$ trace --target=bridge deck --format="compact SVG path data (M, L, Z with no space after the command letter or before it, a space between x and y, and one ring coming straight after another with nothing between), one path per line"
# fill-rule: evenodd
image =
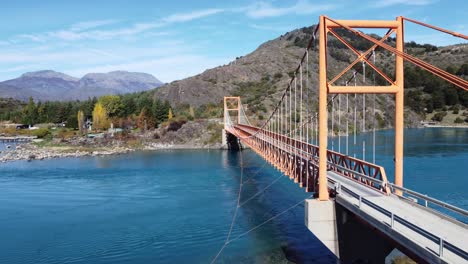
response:
M453 220L437 212L393 195L388 196L350 179L344 177L330 171L328 175L330 187L337 181L341 186L341 190L337 195L337 202L343 205L376 227L382 232L394 239L399 243L410 244L419 247L419 253L425 255L428 259L432 259L436 262L459 263L467 263L466 256L464 256L468 250L468 246L466 242L468 239L467 225ZM442 257L439 257L440 243L440 237L444 240L444 246ZM392 213L394 221L392 225Z
M429 263L468 263L468 246L466 242L468 238L468 225L404 198L386 192L383 183L387 182L385 174L380 167L342 154L327 151L328 184L330 189L337 189L336 202L340 204L367 223L389 237L410 253ZM316 192L318 147L294 139L270 132L266 133L258 133L258 128L246 125L236 125L230 133L240 137L241 141L251 148L292 179L307 191ZM374 171L381 172L380 174L371 173Z

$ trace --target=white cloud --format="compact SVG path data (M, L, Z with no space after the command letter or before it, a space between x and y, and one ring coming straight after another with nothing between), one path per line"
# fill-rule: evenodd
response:
M396 5L409 5L422 6L431 4L435 2L434 0L383 0L376 2L374 5L374 7L386 7Z
M274 17L287 15L294 14L299 15L310 14L318 12L330 10L336 8L336 6L331 4L313 4L306 0L298 0L294 5L285 7L274 7L271 3L267 2L258 2L239 10L244 11L246 15L252 18L257 18Z
M67 65L78 65L76 64L90 65L98 63L107 63L119 60L136 60L144 58L151 58L165 56L172 54L191 52L190 46L180 41L163 40L149 47L133 47L121 46L105 48L96 48L75 46L61 50L43 50L42 47L21 50L11 49L0 50L0 68L6 68L10 65L15 64L37 64L39 63L52 66L58 64L62 65L65 61Z
M17 43L19 39L24 39L35 42L44 42L45 40L45 36L42 36L38 34L21 34L17 36L15 36L17 37L9 42Z
M222 9L207 9L205 10L200 10L192 12L175 14L172 15L162 19L163 22L170 23L185 22L213 15L220 13L225 11Z
M75 31L81 31L94 28L105 26L117 23L119 21L113 20L97 20L95 21L86 21L77 23L72 25L70 29L70 30Z
M73 41L89 39L90 40L103 40L116 38L130 36L154 29L163 25L164 24L158 23L137 23L127 27L119 28L115 29L103 30L97 30L99 29L84 31L77 31L72 27L68 29L61 30L42 33L36 34L26 34L18 35L17 38L22 39L27 39L36 42L44 42L48 40L58 39L64 41Z
M104 20L88 21L76 23L70 27L65 29L34 34L22 34L12 38L16 41L24 39L35 42L43 42L55 39L65 41L75 41L88 39L91 40L102 40L126 37L148 32L154 29L169 25L174 23L178 23L190 21L217 14L224 11L223 9L207 9L203 10L199 10L187 13L179 13L168 16L156 21L144 23L137 23L124 27L103 30L98 28L115 24L119 21L113 20ZM155 34L162 34L155 32L151 32Z

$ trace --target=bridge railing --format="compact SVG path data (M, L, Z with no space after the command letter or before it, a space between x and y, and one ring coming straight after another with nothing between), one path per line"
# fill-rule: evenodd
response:
M395 229L397 223L411 230L420 236L431 241L438 250L436 253L440 257L444 257L444 251L447 250L465 260L468 260L468 253L462 249L448 242L441 236L432 233L406 220L402 217L398 215L398 212L392 212L367 199L347 188L343 186L331 179L328 179L329 183L335 186L335 189L338 195L344 193L345 193L357 200L357 207L359 210L363 210L363 206L367 205L366 209L375 210L388 217L388 225L391 229ZM433 198L428 197L405 188L396 187L407 193L412 193L413 196L426 199L425 201L431 200L432 203L437 204L460 214L464 216L468 216L468 211L455 207ZM390 184L393 189L396 185Z
M360 182L382 192L389 194L388 182L384 168L380 166L346 155L333 151L327 150L328 169L334 171L339 174ZM297 154L318 164L318 146L292 138L291 137L269 131L263 131L266 133L261 133L262 137L257 139L267 141L275 147L280 148L284 151L292 151L292 154ZM259 128L252 126L240 124L234 126L234 128L245 132L251 135L256 133L257 136ZM277 147L273 145L277 143Z
M421 205L425 207L430 207L430 203L431 204L444 208L465 218L468 218L468 211L458 207L449 204L432 197L414 191L406 188L397 186L393 184L389 183L389 188L391 189L392 193L396 193L397 190L402 192L406 198L407 197L418 199L414 202L417 202L419 205L419 201L421 201Z
M429 208L431 204L444 208L454 213L463 217L468 217L468 211L463 209L446 203L437 199L391 183L387 179L384 168L380 166L349 156L328 149L327 153L329 169L339 174L360 182L373 188L388 194L396 194L398 190L403 193L404 197L415 198L421 205ZM315 162L318 162L318 146L309 143L303 142L287 136L267 131L256 134L261 136L260 140L264 140L271 144L278 144L277 148L281 148L284 151L291 151ZM252 126L239 124L232 128L244 132L240 138L247 137L260 130Z
M388 194L396 194L398 191L403 193L403 197L415 199L417 203L425 207L431 208L431 205L438 206L456 214L464 218L468 218L468 211L441 201L437 199L388 182L384 168L380 166L334 151L328 150L327 157L329 170L332 170L339 174L360 182L373 188ZM312 161L317 165L318 161L318 146L305 142L301 141L285 135L279 134L269 131L262 131L258 133L259 128L249 125L238 124L236 125L231 125L231 129L243 131L242 135L238 135L240 139L254 135L259 140L265 141L272 145L276 144L282 151L292 151L294 154L299 155Z

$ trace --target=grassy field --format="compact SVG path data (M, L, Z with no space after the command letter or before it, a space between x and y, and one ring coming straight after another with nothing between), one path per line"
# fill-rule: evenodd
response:
M460 119L464 120L468 117L463 115L464 112L468 112L468 110L460 110L458 114L454 114L453 111L448 110L450 111L446 111L447 115L443 117L442 121L438 122L440 125L451 126L468 126L468 122L459 123L455 123L456 118L462 118ZM435 112L426 115L426 121L433 121L432 118L438 113L442 111L433 111Z

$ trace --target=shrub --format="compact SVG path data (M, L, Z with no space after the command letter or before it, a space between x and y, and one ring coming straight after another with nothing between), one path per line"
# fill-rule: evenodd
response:
M48 129L44 128L39 128L41 129L33 130L32 134L33 136L37 136L39 138L43 138L49 135L50 135L50 131Z
M279 73L274 74L274 79L279 79L283 77L283 74L281 72L277 72Z
M58 130L56 137L57 136L59 138L64 139L68 139L73 137L74 135L75 137L75 132L72 130L65 129L62 129Z
M0 128L0 134L4 134L9 136L12 135L16 135L17 131L15 127L9 127L7 128Z
M168 126L167 129L167 131L176 131L180 129L186 122L185 120L181 120L179 121L171 121Z
M439 112L435 114L432 118L433 121L436 121L441 122L446 115L447 115L447 112Z
M376 112L375 117L377 120L378 124L378 128L384 128L386 125L386 123L383 117L378 113L377 114Z
M454 123L461 124L459 123L464 123L464 120L462 118L458 117L454 120Z

